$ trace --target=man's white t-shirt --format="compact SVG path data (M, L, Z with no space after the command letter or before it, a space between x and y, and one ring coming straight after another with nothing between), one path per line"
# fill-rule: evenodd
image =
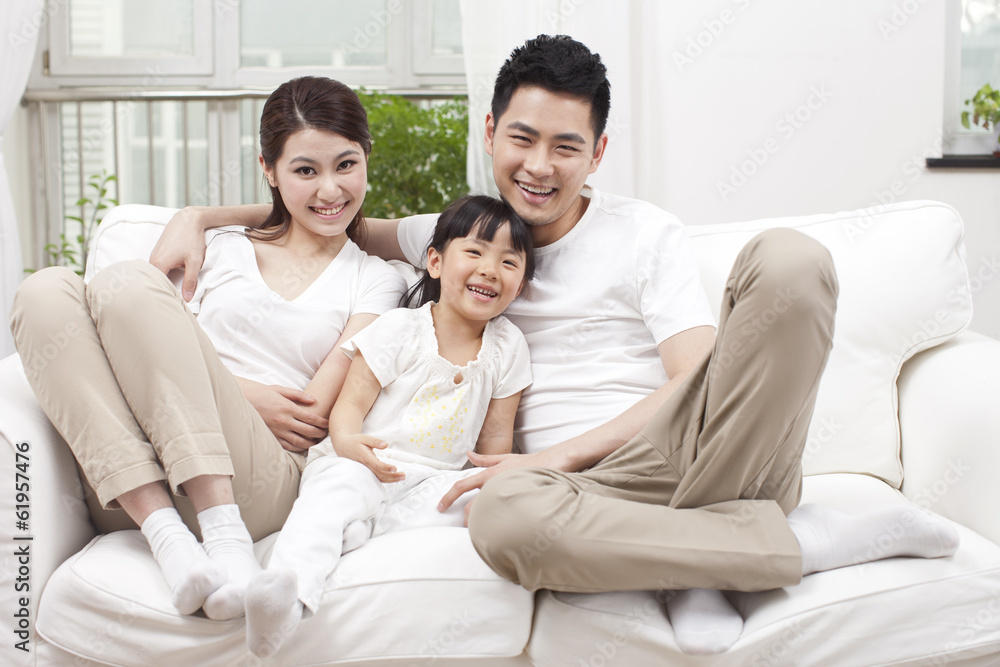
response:
M530 351L533 383L522 395L514 435L522 452L538 452L610 420L668 381L656 345L687 328L715 324L684 227L677 218L650 204L586 188L583 193L591 200L583 217L561 240L535 250L536 275L504 314L524 333ZM409 262L422 267L437 216L424 214L400 221L398 239Z
M359 349L382 388L363 423L363 432L389 444L389 448L375 452L379 457L422 464L433 468L458 470L468 463L467 452L474 450L491 400L506 398L519 392L532 382L527 345L521 332L504 317L496 317L486 324L477 358L460 367L440 356L429 303L417 309L399 309L387 312L344 344L342 348L351 356ZM312 449L330 453L325 441Z
M349 240L321 274L294 300L286 300L268 287L260 273L252 243L242 232L222 232L210 239L195 295L188 305L211 340L225 365L234 375L262 383L305 389L339 338L349 318L358 313L380 314L397 307L406 283L396 270L380 259L368 256Z

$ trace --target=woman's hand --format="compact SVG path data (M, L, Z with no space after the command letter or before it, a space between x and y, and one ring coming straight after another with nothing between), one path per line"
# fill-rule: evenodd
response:
M317 399L299 390L278 385L265 385L241 378L237 378L245 396L261 416L271 431L285 450L300 453L306 451L326 436L329 423L327 419L310 409Z
M201 210L197 207L189 206L180 210L171 218L150 254L149 261L166 275L173 269L183 268L184 274L181 293L186 301L190 301L196 291L198 274L204 262L206 249L205 232L200 216Z
M388 445L371 436L363 434L336 434L331 437L334 450L338 456L351 459L363 464L373 472L381 482L386 483L397 482L405 479L405 475L397 471L395 467L374 455L373 449L385 449Z

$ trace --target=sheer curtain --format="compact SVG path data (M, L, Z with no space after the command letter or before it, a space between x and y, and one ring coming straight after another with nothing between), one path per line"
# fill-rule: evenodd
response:
M538 34L568 34L599 54L607 67L612 90L610 115L607 130L609 141L604 160L597 172L589 177L588 183L602 190L657 202L656 179L648 176L655 169L655 148L662 132L656 121L658 109L664 105L663 86L656 85L655 59L648 52L656 43L655 28L664 3L653 0L627 0L613 3L578 0L509 0L501 4L461 0L466 73L470 100L470 149L468 161L469 181L473 191L496 193L488 157L482 140L496 73L513 49Z
M0 359L14 352L14 346L6 323L13 295L23 276L23 266L17 224L2 151L3 135L24 92L34 56L38 33L44 26L43 0L8 0L0 5L0 64L0 124L0 310L4 324L0 329Z

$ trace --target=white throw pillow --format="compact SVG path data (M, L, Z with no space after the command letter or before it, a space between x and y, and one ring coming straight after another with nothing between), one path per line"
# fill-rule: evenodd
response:
M902 363L918 352L948 340L970 324L972 309L960 216L953 208L937 202L917 201L858 211L688 227L709 298L718 312L725 282L739 250L761 230L777 226L796 228L823 243L832 253L840 285L834 344L822 381L803 459L804 474L851 472L871 474L898 488L902 484L896 382Z

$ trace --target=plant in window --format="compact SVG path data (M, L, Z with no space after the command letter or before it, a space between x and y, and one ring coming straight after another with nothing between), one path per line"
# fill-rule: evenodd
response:
M993 131L995 140L998 135L1000 116L1000 90L994 90L988 82L979 89L971 99L965 100L965 105L973 107L971 111L963 111L961 117L962 126L968 129L974 124ZM993 155L1000 156L1000 146L994 141Z
M103 212L113 205L118 205L118 201L108 196L108 184L116 180L116 176L104 170L99 174L92 174L88 180L87 187L95 192L89 196L82 196L74 205L81 207L81 216L66 215L65 219L80 226L75 238L64 230L60 235L59 243L48 243L44 249L49 259L49 266L65 266L71 268L79 275L83 275L91 241L97 228L104 216ZM28 272L34 271L28 268Z
M365 203L365 212L372 217L393 218L416 214L441 211L450 201L468 194L466 171L468 105L466 99L458 98L425 106L419 105L404 97L369 91L359 91L359 96L367 111L373 139L373 149L368 170L368 192Z

